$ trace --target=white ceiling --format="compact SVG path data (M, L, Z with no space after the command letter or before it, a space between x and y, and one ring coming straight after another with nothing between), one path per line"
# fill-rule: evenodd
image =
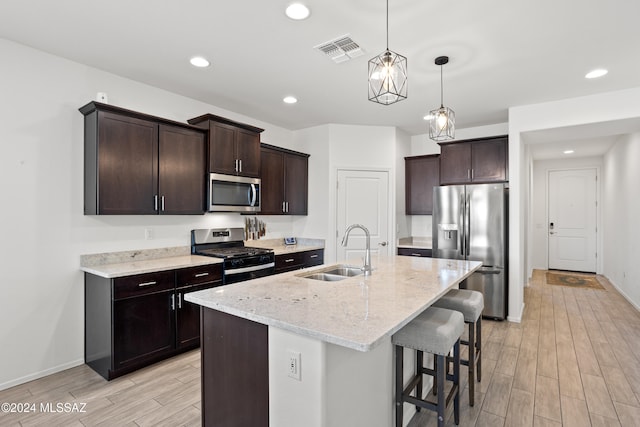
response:
M438 55L449 55L450 63L444 66L444 103L455 110L459 128L506 122L508 107L548 101L640 86L640 62L636 54L640 37L640 2L627 0L549 0L527 1L501 0L389 0L389 48L408 57L409 99L386 107L367 101L367 60L385 50L385 0L303 0L311 9L310 19L298 22L287 19L283 13L290 0L244 0L230 1L198 0L170 1L112 0L99 2L84 0L1 0L0 5L0 36L47 52L291 129L297 129L329 123L397 126L412 135L427 133L423 115L440 104L440 69L433 62ZM348 33L365 51L365 55L337 65L312 47ZM212 62L211 68L194 69L187 60L193 55L203 55ZM584 74L597 66L609 69L609 74L601 79L586 80ZM300 101L293 106L282 103L284 95L295 95Z

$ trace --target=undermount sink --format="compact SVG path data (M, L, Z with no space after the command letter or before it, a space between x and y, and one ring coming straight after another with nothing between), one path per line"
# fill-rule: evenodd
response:
M298 275L298 277L324 281L339 281L351 277L360 275L364 272L361 268L347 265L333 265L318 271Z

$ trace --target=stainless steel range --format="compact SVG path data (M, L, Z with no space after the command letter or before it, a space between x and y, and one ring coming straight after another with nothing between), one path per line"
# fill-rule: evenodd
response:
M244 228L225 228L223 229L197 229L191 231L191 253L196 255L209 256L223 259L223 285L275 274L275 257L272 249L249 247L244 245Z

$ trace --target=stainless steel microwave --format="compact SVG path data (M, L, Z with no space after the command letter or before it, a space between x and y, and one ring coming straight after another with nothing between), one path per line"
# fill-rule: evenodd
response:
M209 191L208 198L209 206L208 211L213 212L260 212L261 188L261 180L258 178L254 178L212 173L209 176Z

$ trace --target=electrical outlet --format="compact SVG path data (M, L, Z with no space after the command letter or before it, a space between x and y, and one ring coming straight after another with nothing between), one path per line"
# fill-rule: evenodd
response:
M153 235L153 229L151 228L147 228L144 230L145 240L152 240L154 236Z
M292 378L297 379L295 380L301 381L301 353L296 351L288 350L287 355L288 353L287 362L287 375Z

